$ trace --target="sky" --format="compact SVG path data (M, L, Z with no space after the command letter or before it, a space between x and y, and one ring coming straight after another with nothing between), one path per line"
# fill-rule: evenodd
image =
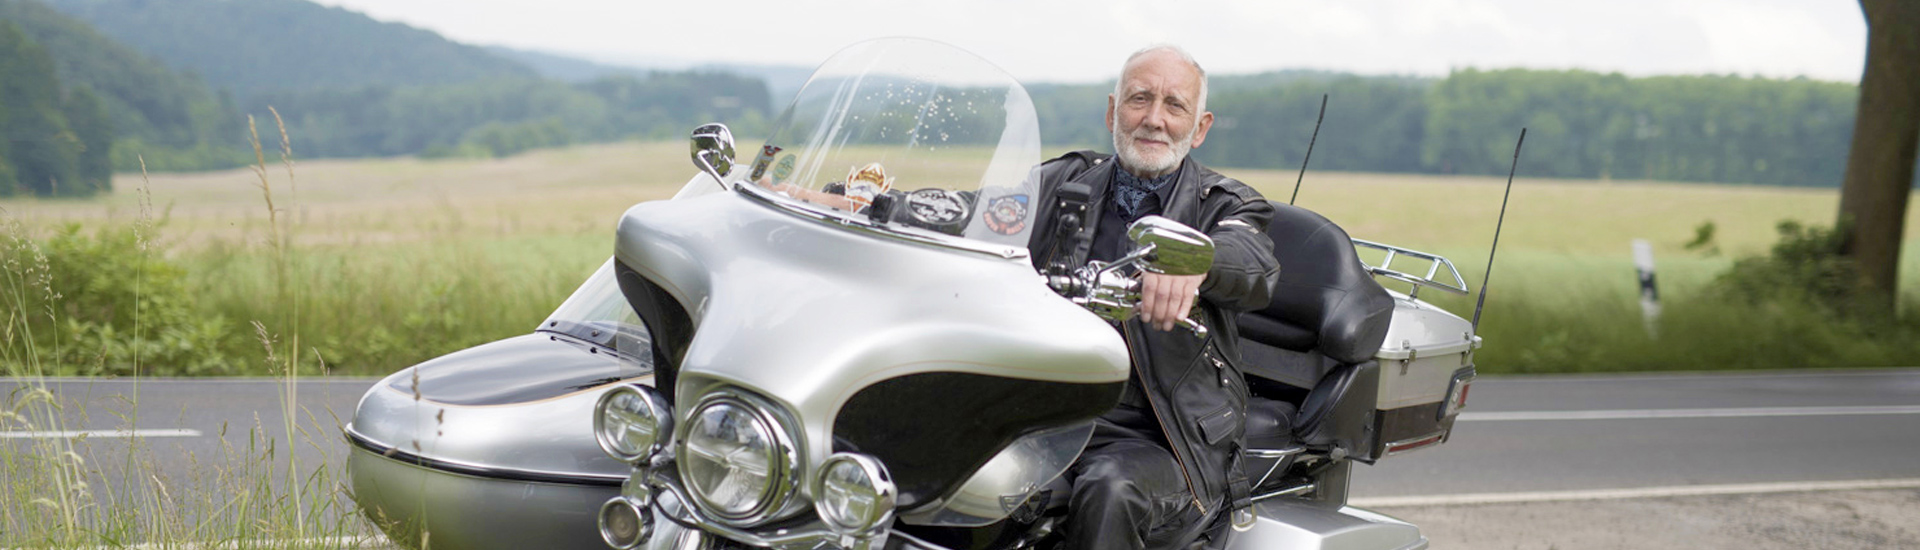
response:
M1443 76L1459 68L1581 69L1630 74L1728 74L1857 82L1864 63L1866 28L1857 0L1305 0L984 0L929 2L910 0L770 1L542 0L316 0L386 20L432 30L458 42L560 53L605 62L672 68L712 63L813 66L848 44L882 36L916 36L952 43L998 64L1024 82L1090 82L1111 79L1128 53L1155 43L1178 43L1213 74L1240 74L1282 69L1323 69L1373 75Z

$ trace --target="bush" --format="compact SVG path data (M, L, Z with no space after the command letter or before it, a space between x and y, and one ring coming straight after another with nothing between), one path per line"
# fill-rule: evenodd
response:
M154 252L142 226L103 227L92 235L82 234L79 224L67 224L41 244L14 228L1 253L9 269L4 305L16 321L8 325L20 334L5 341L9 361L37 361L52 375L217 375L234 374L234 362L225 351L229 345L228 324L222 316L205 316L197 311L184 283L184 271Z

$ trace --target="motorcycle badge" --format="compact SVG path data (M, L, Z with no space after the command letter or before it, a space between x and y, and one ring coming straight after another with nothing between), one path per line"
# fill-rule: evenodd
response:
M964 219L967 213L967 207L956 194L937 188L928 188L914 191L907 195L906 199L910 215L924 227L941 227L950 226Z
M766 173L769 166L773 161L775 157L783 148L769 144L764 145L760 153L752 165L752 169L749 176L749 181L759 181Z
M988 202L984 217L984 222L989 230L1004 235L1011 235L1016 234L1025 229L1028 216L1028 209L1029 197L1025 193L998 197Z
M885 193L890 189L893 182L893 178L888 177L883 166L876 162L866 166L851 169L846 179L847 197L856 210L870 206L874 197Z
M773 183L778 184L784 183L790 178L796 167L796 156L790 153L781 157L772 170L772 175Z

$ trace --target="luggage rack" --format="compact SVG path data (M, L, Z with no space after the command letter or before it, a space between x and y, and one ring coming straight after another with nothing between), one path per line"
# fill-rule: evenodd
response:
M1383 251L1385 255L1378 265L1370 264L1363 258L1359 261L1370 273L1413 285L1408 293L1408 298L1417 298L1417 294L1421 287L1432 287L1456 294L1465 295L1469 293L1466 283L1451 261L1441 256L1355 238L1351 239L1355 247ZM1429 262L1424 276L1411 274L1393 269L1392 265L1395 259L1403 256ZM1451 284L1435 279L1441 272L1442 266L1451 278Z

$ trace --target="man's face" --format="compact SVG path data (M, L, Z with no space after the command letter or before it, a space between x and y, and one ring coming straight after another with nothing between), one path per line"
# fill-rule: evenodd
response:
M1212 114L1200 111L1197 103L1201 86L1200 75L1194 68L1172 52L1156 51L1140 57L1124 68L1117 97L1110 94L1106 120L1113 137L1115 149L1123 167L1138 176L1155 177L1174 171L1192 148L1201 146L1212 123Z

